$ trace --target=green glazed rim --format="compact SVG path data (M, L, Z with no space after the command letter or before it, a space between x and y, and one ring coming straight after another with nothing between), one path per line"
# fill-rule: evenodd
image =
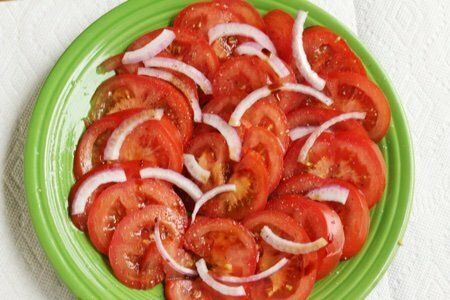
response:
M144 291L132 290L119 283L112 274L105 258L95 251L85 234L76 230L67 214L67 195L74 180L72 172L73 156L76 144L84 129L83 120L89 110L89 100L99 83L112 74L102 75L96 73L96 66L109 56L120 52L134 39L145 32L168 25L175 14L192 1L173 0L169 1L145 0L130 0L107 13L91 25L72 43L59 60L49 75L38 97L29 126L25 154L25 184L29 209L33 224L41 244L59 275L75 295L84 299L163 299L163 285ZM413 189L413 157L411 141L405 117L397 96L387 76L359 40L349 30L330 15L314 5L304 0L283 1L279 0L250 0L261 13L277 8L293 14L300 8L309 12L307 26L318 24L328 27L343 37L365 64L368 74L382 89L389 100L392 112L392 124L387 135L379 145L387 164L388 184L383 198L371 212L371 227L367 242L359 254L351 260L342 263L330 276L316 283L311 299L359 299L367 295L384 274L395 255L407 224L411 209Z

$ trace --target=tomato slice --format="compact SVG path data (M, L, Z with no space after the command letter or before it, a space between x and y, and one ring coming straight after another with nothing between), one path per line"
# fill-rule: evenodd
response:
M263 19L256 9L253 6L253 5L244 0L214 0L214 2L219 3L225 5L236 15L241 19L243 23L249 24L265 32L266 27Z
M179 243L179 239L184 230L184 218L171 209L163 205L150 205L125 216L117 226L115 231L112 237L109 249L109 259L112 270L115 275L122 283L131 288L144 289L150 288L161 282L164 278L164 273L163 262L156 247L153 235L155 220L159 219L161 223L161 237L166 248L170 248Z
M272 209L280 211L291 216L304 228L311 240L315 240L322 238L328 241L328 245L317 251L318 259L317 279L321 279L328 275L331 271L337 267L341 257L344 245L344 232L342 223L337 213L325 204L314 201L299 195L291 195L287 194L271 200L268 204L267 209Z
M369 139L354 134L350 132L339 132L335 133L324 133L318 138L308 154L308 161L307 165L297 162L298 154L307 138L303 138L294 142L289 149L285 157L284 164L284 178L289 178L294 175L308 173L324 178L335 178L350 182L360 189L365 195L369 207L373 206L380 200L385 188L386 180L386 174L385 163L378 151L375 150L377 146Z
M163 108L165 115L169 117L179 131L184 144L188 141L192 133L193 127L193 115L190 105L182 93L172 86L171 84L155 78L130 74L125 74L112 77L103 82L97 89L91 100L92 107L88 117L90 122L94 121L102 117L103 115L132 108Z
M218 185L225 184L230 172L228 146L224 138L221 134L214 132L207 132L196 135L190 142L187 148L186 152L194 155L198 163L205 169L211 172L211 175L207 183L196 182L204 192Z
M316 176L308 174L294 176L280 185L274 193L275 197L279 197L286 194L292 194L303 195L307 194L310 190L328 185L339 185L349 190L349 195L344 205L334 202L325 202L337 212L342 222L345 236L345 241L342 253L342 259L348 259L356 255L365 243L369 231L370 219L369 209L364 194L352 184L341 180L333 179L322 179Z
M365 69L361 61L352 51L345 41L341 37L324 27L319 26L315 26L306 29L303 34L303 44L307 57L312 69L320 75L328 74L335 71L342 72L351 72L360 74L364 76L366 74Z
M116 162L103 164L91 170L82 176L72 187L69 194L69 207L71 207L74 198L78 190L82 184L92 176L98 173L110 169L114 169L121 168L126 172L127 179L140 178L139 171L142 167L149 166L148 162L138 161L130 161L128 162ZM84 213L70 216L75 226L84 232L87 228L86 224L90 208L94 200L104 189L111 184L104 184L97 188L92 194L87 201Z
M283 166L283 159L284 155L283 150L276 136L266 129L261 127L252 127L246 132L243 144L244 152L251 150L259 153L263 159L268 173L268 179L269 193L273 191L277 186L282 178Z
M339 111L328 109L313 107L306 107L302 108L299 108L291 112L287 116L288 126L290 130L297 127L308 126L319 126L323 123L332 118L339 115L341 113ZM367 131L364 128L359 121L353 120L346 120L348 121L340 122L331 127L332 131L350 131L361 136L368 137Z
M125 139L120 151L119 161L142 160L147 161L152 165L181 172L183 165L183 147L181 141L176 134L177 130L165 116L162 120L150 120L145 122L134 129Z
M264 16L264 21L266 25L266 30L267 34L270 38L276 47L278 56L287 62L291 62L293 58L292 57L292 29L293 29L295 20L291 15L281 10L276 9L269 12Z
M132 109L123 111L106 116L96 121L88 127L78 143L75 153L74 162L74 175L77 180L81 178L81 176L85 174L93 168L99 165L103 162L103 150L110 135L115 128L125 119L142 110L139 109Z
M237 22L242 22L241 18L225 5L217 2L201 2L192 4L184 8L175 18L174 23L174 27L179 28L187 29L192 31L200 36L203 36L206 40L208 37L208 30L215 26L222 23Z
M200 214L211 217L226 217L238 220L243 218L252 212L264 209L267 201L268 193L268 173L261 155L253 151L247 151L239 163L235 165L231 176L227 182L236 185L236 192L230 192L221 194L206 203L200 210Z
M386 134L389 128L391 116L390 107L388 101L380 88L366 77L362 75L350 73L333 73L328 76L326 88L334 101L333 106L336 109L344 112L359 111L366 112L366 117L363 124L369 135L375 141L380 141Z
M239 91L246 95L261 87L268 85L276 86L285 83L295 83L296 81L294 74L292 73L288 76L280 79L278 76L268 64L257 57L253 56L237 56L231 58L222 64L215 76L213 80L213 91L215 96L219 97L223 95L229 95ZM297 102L300 96L296 93L290 92L277 92L273 95L265 98L275 103L282 102Z
M254 274L257 260L257 250L255 241L251 233L241 224L229 219L214 219L203 217L198 217L185 233L185 247L201 258L204 258L208 265L208 269L214 274L219 275L248 276Z
M90 240L98 251L107 255L112 236L118 224L125 216L150 204L159 204L164 205L172 209L182 216L186 227L188 223L186 211L181 200L168 184L158 180L146 179L144 180L136 179L121 183L115 184L102 191L95 199L90 209L87 222Z
M198 299L207 300L212 300L218 298L214 298L205 290L203 282L199 279L195 280L183 279L176 280L166 280L165 285L165 298L168 300L200 300Z
M278 235L286 239L297 242L311 242L304 229L293 219L288 214L273 210L260 211L249 216L243 221L243 225L249 229L257 238L259 254L259 258L256 272L259 273L269 268L285 257L289 259L289 263L276 273L264 279L252 283L250 295L252 299L306 299L311 292L316 278L317 266L317 253L311 253L304 255L294 255L281 252L275 249L260 238L260 233L263 226L267 226Z

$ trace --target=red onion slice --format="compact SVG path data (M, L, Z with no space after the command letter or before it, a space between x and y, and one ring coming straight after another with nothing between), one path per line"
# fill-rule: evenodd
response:
M204 184L207 183L208 180L211 174L211 172L203 168L197 161L194 155L190 154L184 154L183 156L184 164L187 170L191 176L200 182Z
M291 74L289 70L281 59L277 56L272 53L259 44L255 42L247 42L237 46L236 53L240 55L247 55L256 56L270 65L270 66L277 74L281 79ZM267 51L269 51L269 54L266 54Z
M170 58L154 57L144 61L144 65L147 67L154 67L170 69L181 73L191 78L203 91L207 95L212 94L212 87L211 83L208 79L204 74L194 67L178 60Z
M143 47L139 49L133 51L125 52L125 53L122 59L122 64L131 64L141 62L151 58L157 55L165 49L172 43L176 36L174 32L170 30L164 29L158 36Z
M204 204L218 195L225 192L235 192L236 190L236 185L234 184L225 184L216 187L203 194L201 198L196 202L192 215L191 224L194 223L196 216L198 213L200 209Z
M307 17L307 13L303 11L299 11L293 27L293 39L292 44L293 56L295 60L296 65L298 69L301 74L309 84L318 90L323 90L326 84L325 80L318 76L318 74L312 70L307 58L303 45L303 37L304 24Z
M172 170L167 169L159 168L148 167L140 170L140 175L142 179L151 178L163 180L171 183L175 185L186 192L194 201L198 201L203 194L202 192L196 184L187 178L180 174Z
M348 113L345 113L332 118L328 120L319 126L308 138L302 148L299 154L298 161L306 165L307 160L307 156L309 151L312 147L319 136L326 130L337 123L351 119L356 119L363 120L367 114L364 112L352 112Z
M264 226L261 231L260 235L263 240L277 250L283 252L297 255L298 254L305 254L313 252L318 250L323 247L327 245L328 243L324 238L320 238L315 241L306 243L300 243L287 240L275 234L268 226Z
M86 205L92 193L100 186L104 184L111 183L115 183L124 182L128 179L124 170L120 168L115 168L102 171L94 174L84 181L78 189L74 197L71 207L71 214L76 215L84 213Z
M226 276L221 276L216 278L223 282L236 283L246 283L258 281L262 279L266 278L274 274L284 267L289 261L288 259L284 258L283 258L271 267L260 273L246 277Z
M220 116L213 114L203 114L203 123L215 128L223 135L228 145L229 151L230 159L234 161L240 161L241 155L242 146L241 141L236 129L227 124Z
M126 138L135 128L149 120L161 120L164 113L163 109L153 109L151 110L146 110L140 113L134 115L126 119L113 131L108 140L106 146L104 150L104 160L118 160L120 155L120 150Z
M261 99L266 97L270 95L271 93L271 89L267 86L265 86L255 90L249 94L243 99L240 102L236 107L229 119L229 125L237 127L241 125L241 119L242 117L248 109Z
M280 87L276 90L284 91L293 92L309 95L315 98L321 102L328 106L332 104L333 102L334 101L323 93L315 89L305 85L296 83L285 83Z
M188 100L192 108L193 112L193 118L194 122L201 122L202 112L199 104L199 100L196 96L186 84L176 76L166 71L152 68L138 68L138 75L141 75L153 77L166 81L170 83L183 93Z
M161 239L160 230L160 222L158 219L157 221L154 228L154 238L157 249L159 252L161 256L169 265L172 269L181 274L189 276L197 276L198 274L196 271L181 265L174 259L173 259L164 247L163 243Z
M315 131L318 127L319 126L299 126L301 127L297 127L290 130L289 135L291 140L294 141L299 139L310 134Z
M267 49L271 52L275 54L277 53L274 45L268 36L263 32L257 28L248 24L238 23L225 23L219 24L209 29L208 33L209 43L212 44L216 40L222 37L229 36L240 36L247 37L252 39Z
M323 187L311 190L306 196L311 199L313 200L320 201L330 201L339 203L345 205L346 202L349 194L349 190L339 185L329 185L327 186L323 186Z
M218 292L224 295L231 296L245 296L246 294L244 287L242 285L238 286L231 286L225 285L217 281L211 276L209 275L206 263L203 258L196 262L197 271L201 279L209 286Z

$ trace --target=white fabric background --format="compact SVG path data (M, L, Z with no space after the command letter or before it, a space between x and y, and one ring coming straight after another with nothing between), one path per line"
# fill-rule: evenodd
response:
M450 2L446 0L380 0L313 0L336 16L358 34L388 73L399 94L408 118L414 143L416 166L416 182L414 206L409 226L398 255L386 274L371 294L369 299L448 299L450 291L450 204L447 193L450 186L450 82ZM16 2L0 2L0 156L0 174L4 180L0 187L0 291L2 299L71 299L70 293L59 280L39 246L30 222L23 190L23 149L26 126L38 90L56 60L75 37L92 22L110 9L119 4L123 0L20 0Z

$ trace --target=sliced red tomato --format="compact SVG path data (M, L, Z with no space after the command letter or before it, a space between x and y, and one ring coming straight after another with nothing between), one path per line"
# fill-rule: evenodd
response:
M267 201L268 193L268 173L261 155L253 151L247 151L239 163L234 166L232 174L227 183L236 184L236 191L221 194L206 203L200 210L200 214L211 217L224 217L238 220L243 218L252 212L264 209Z
M199 279L195 280L183 279L176 280L170 280L165 282L165 298L168 300L198 300L200 299L205 300L209 300L218 299L213 297L204 289L204 283Z
M317 266L317 254L313 252L305 255L294 255L281 252L275 249L260 238L261 229L265 226L267 226L278 235L285 239L297 242L305 243L311 241L303 228L293 219L288 214L273 210L260 211L249 216L243 221L243 225L249 229L257 238L259 257L256 273L262 272L275 264L283 258L289 258L289 263L280 270L269 277L255 282L251 284L251 291L250 295L251 299L306 299L311 292L316 278Z
M172 247L179 243L180 237L184 230L184 218L168 207L163 205L154 205L152 204L125 216L117 226L115 231L112 237L109 249L109 261L114 274L122 283L131 288L144 289L150 288L161 282L164 278L163 261L156 247L153 234L155 221L159 219L161 223L161 238L165 247Z
M149 166L148 162L138 161L131 161L127 162L122 162L106 163L99 166L91 170L82 176L72 187L69 194L69 207L71 207L74 198L78 190L82 184L92 176L99 173L109 169L113 169L122 168L125 172L127 179L140 178L139 170L144 167ZM83 231L87 229L86 225L89 212L92 204L94 200L104 189L111 184L105 184L98 187L92 194L87 201L84 213L76 215L70 215L72 221L77 228Z
M278 56L287 62L292 62L292 32L294 25L295 21L291 15L281 10L276 9L269 12L264 16L264 21L266 25L266 30L267 34L270 38L276 47Z
M170 84L161 80L154 78L129 74L125 74L112 77L103 82L97 89L91 100L92 107L88 117L91 122L100 118L104 115L132 108L163 108L165 115L169 117L179 131L184 143L188 141L192 133L193 127L192 111L190 105L182 93Z
M282 178L283 166L283 159L284 155L283 150L276 136L266 129L261 127L252 127L246 132L243 144L244 152L251 150L259 153L263 159L268 173L268 179L269 193L273 191L277 186Z
M338 213L343 225L345 237L345 241L341 259L347 259L357 254L364 244L369 230L370 218L369 209L364 194L352 184L338 179L322 179L316 176L308 174L294 176L280 185L274 193L278 197L288 194L306 195L310 190L328 185L339 185L349 190L349 195L344 205L334 202L325 202Z
M338 214L325 204L314 201L299 195L287 194L271 200L268 204L267 209L272 209L280 211L289 215L295 219L305 230L312 241L323 238L329 242L327 246L317 251L318 259L317 279L321 279L328 275L331 271L337 267L341 257L344 245L344 229Z
M107 255L112 236L118 224L125 216L150 204L159 204L167 206L177 212L184 220L184 227L188 224L186 211L181 200L168 184L161 181L150 179L141 180L137 179L121 183L115 184L102 191L95 199L90 209L87 222L90 240L98 251Z
M225 5L236 15L241 19L243 23L249 24L265 32L266 27L263 19L256 9L248 2L244 0L214 0L214 2L219 3Z
M107 141L112 131L125 119L140 111L140 109L132 109L123 111L106 116L96 121L88 127L78 143L75 153L74 162L74 175L77 180L81 178L81 176L85 174L93 168L99 165L103 162L103 151Z
M162 168L171 169L180 173L183 167L183 148L181 140L177 136L177 130L165 116L162 120L150 120L145 122L134 129L125 139L120 151L119 161L143 160L147 161L151 164Z
M270 131L278 138L278 142L281 143L282 149L284 153L288 147L290 142L289 133L286 116L280 108L276 104L268 102L267 100L261 100L252 106L243 116L241 120L242 126L247 129L255 126L264 128Z
M385 188L386 180L385 163L379 153L375 149L376 145L369 139L354 134L350 132L338 132L334 134L328 133L323 133L316 141L314 145L309 152L307 165L297 162L298 155L306 139L306 138L301 139L293 143L286 154L284 162L285 167L284 172L284 178L289 178L294 175L308 173L324 178L334 178L343 180L352 183L362 191L365 195L369 208L373 206L380 200Z
M212 132L207 132L196 135L190 142L187 148L186 152L194 155L198 163L205 169L211 172L211 175L207 183L196 182L204 192L218 185L225 184L230 174L231 170L229 170L229 157L228 146L224 138L220 133Z
M340 112L335 110L313 107L305 107L303 108L299 108L295 110L290 112L287 116L288 126L290 130L297 127L318 126L330 119L340 114ZM359 121L353 120L349 120L338 123L330 128L334 131L350 131L361 136L368 137L367 131L364 128Z
M208 269L214 274L219 275L248 276L254 274L257 261L257 250L255 241L251 233L242 225L230 219L213 219L199 216L186 232L184 236L186 248L198 256L205 259L208 265Z
M351 72L365 75L365 69L360 59L355 55L347 44L342 38L325 27L319 26L315 26L306 29L303 34L303 44L307 57L312 69L319 74L322 75L337 71L342 72Z
M222 23L237 22L242 22L241 18L225 5L217 2L201 2L192 4L184 8L175 18L174 23L174 27L186 29L190 30L207 39L208 37L208 30L217 25Z
M233 94L237 92L241 92L244 94L248 94L259 88L268 85L276 87L277 86L284 83L295 83L296 81L294 74L292 73L288 76L281 79L278 76L267 63L255 56L237 56L231 58L222 64L215 76L213 80L213 92L216 97ZM282 102L296 102L300 98L299 94L291 92L276 92L276 93L265 98L275 103Z
M348 73L331 73L327 78L326 88L334 101L333 106L336 109L345 112L357 111L366 112L366 116L363 122L363 125L371 138L375 141L380 141L386 134L389 128L391 116L390 107L388 101L380 88L366 77L362 75L346 72Z

